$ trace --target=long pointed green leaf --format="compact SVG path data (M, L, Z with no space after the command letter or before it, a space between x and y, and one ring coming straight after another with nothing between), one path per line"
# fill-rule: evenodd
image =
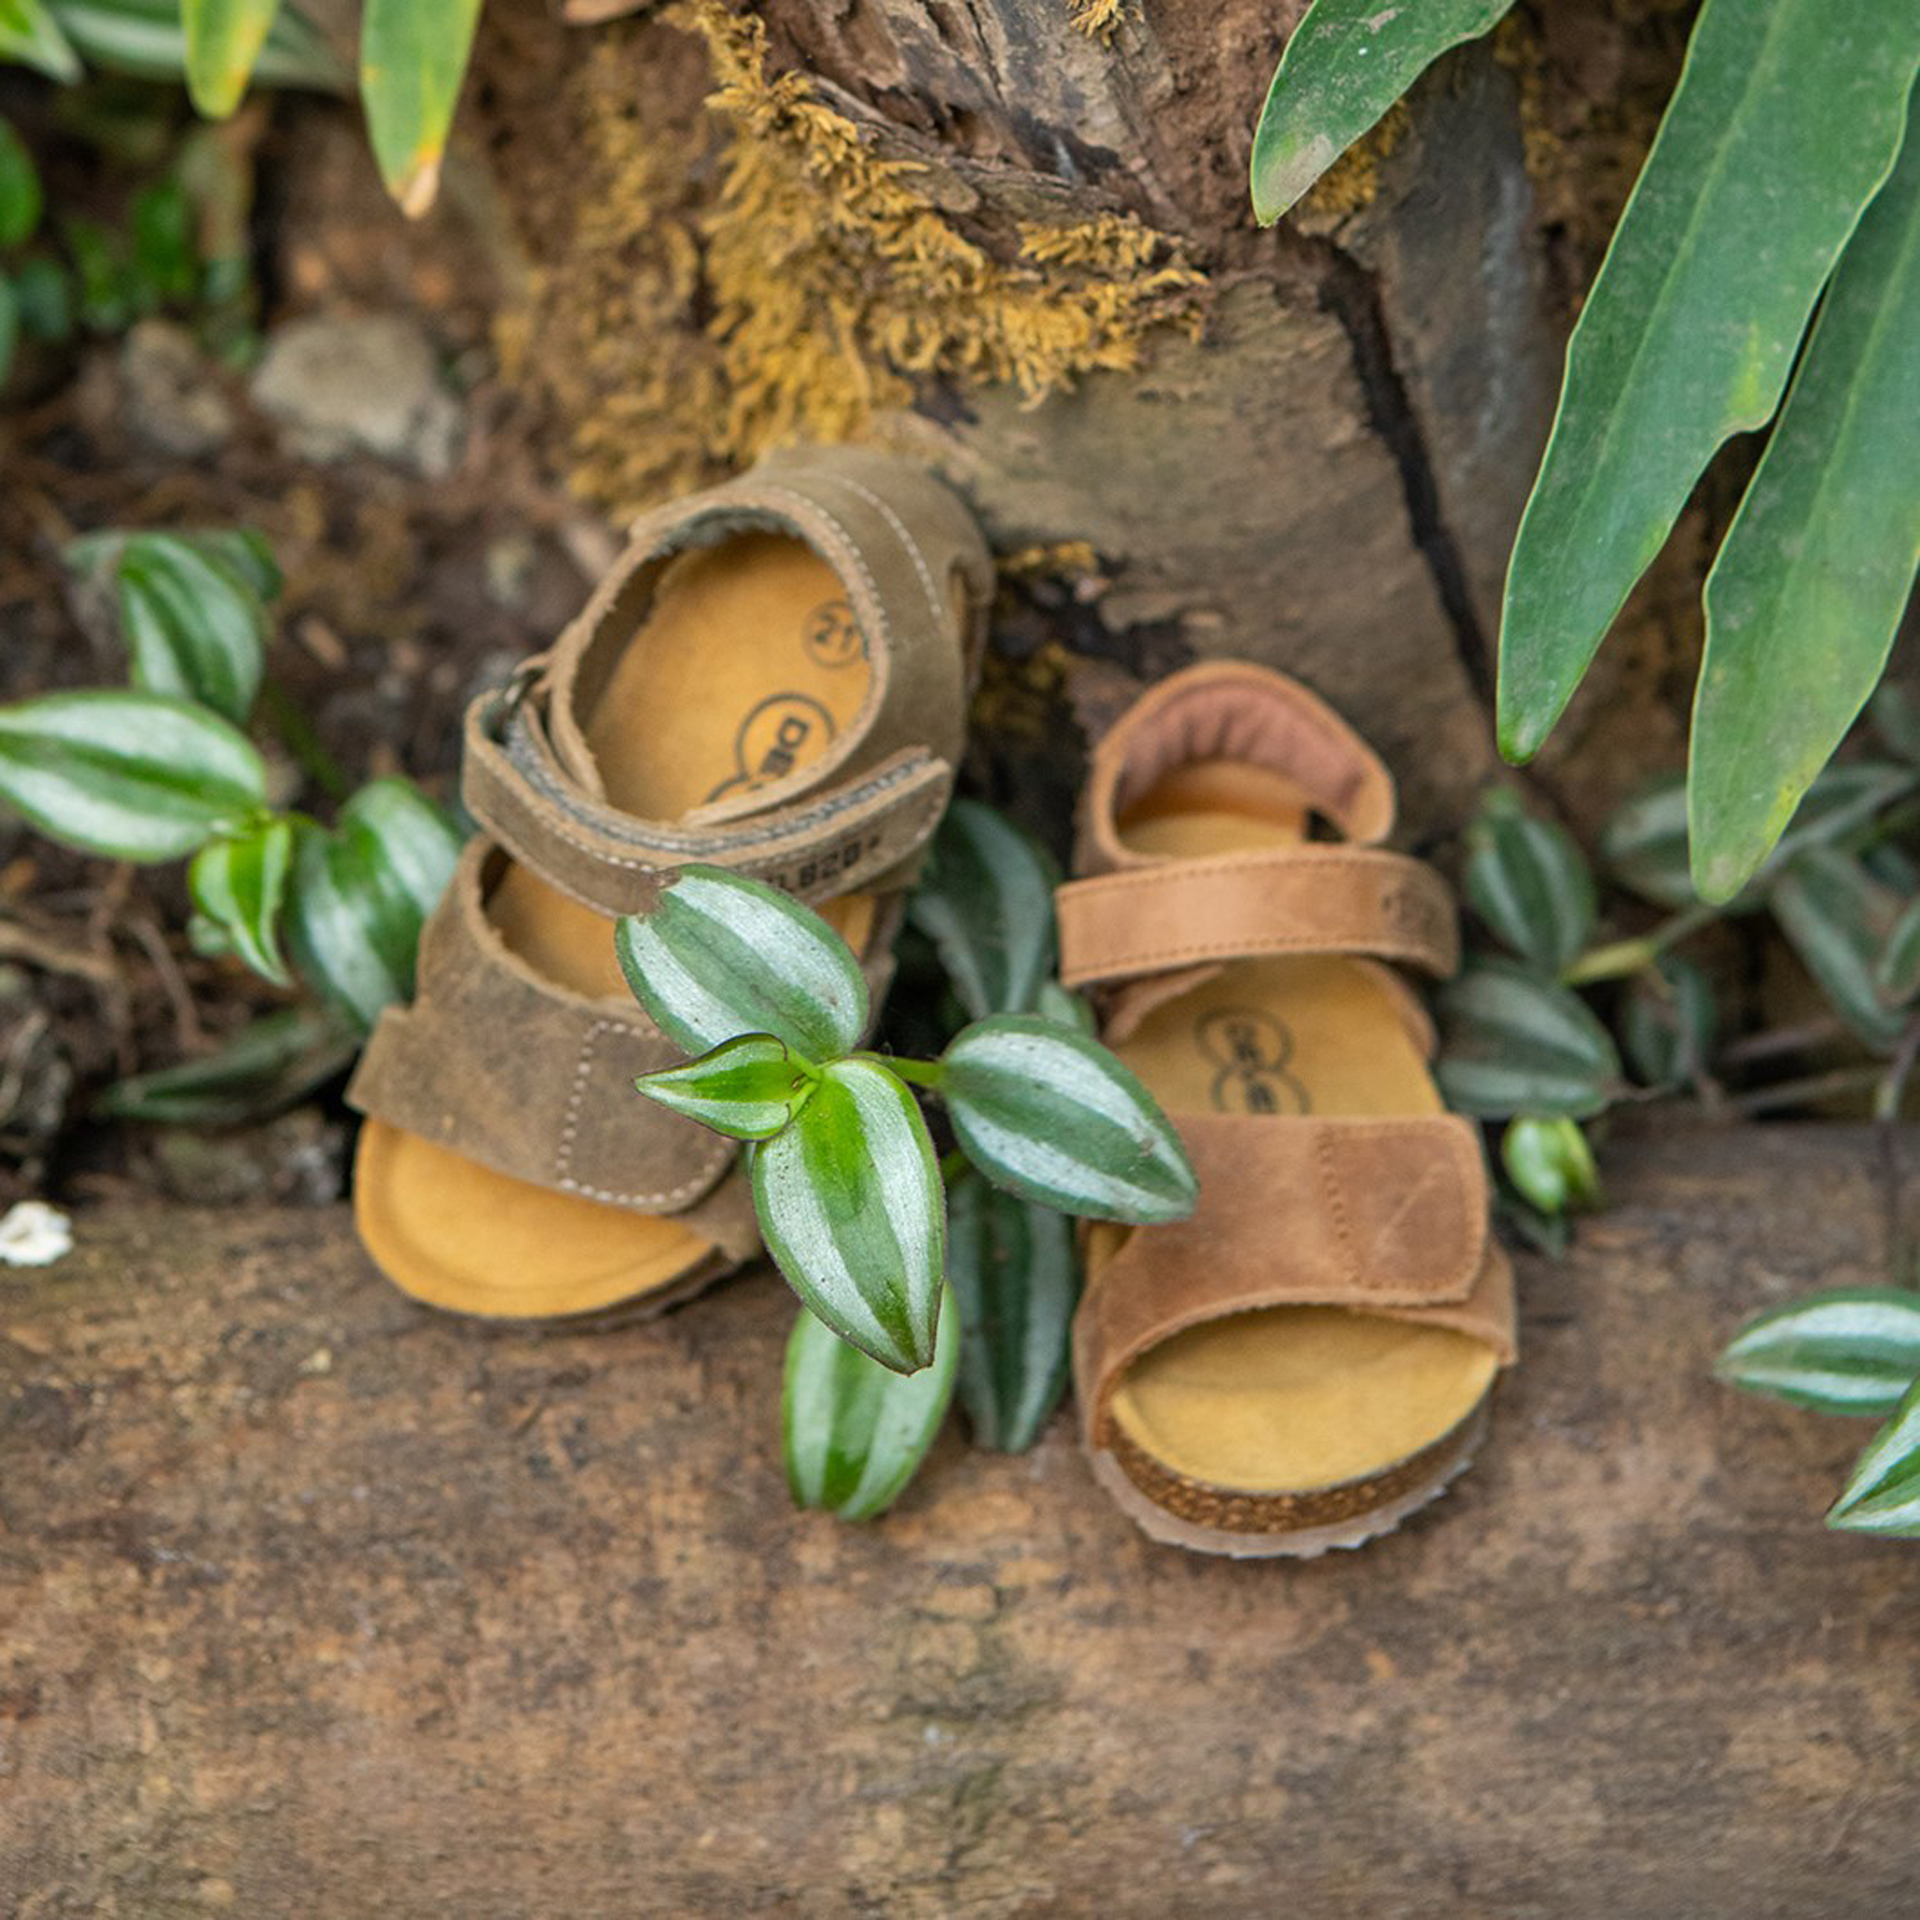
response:
M1198 1182L1177 1131L1139 1080L1116 1057L1094 1041L1040 1016L1006 1014L967 1028L946 1051L940 1089L956 1134L969 1159L994 1183L1033 1202L1084 1217L1147 1223L1179 1219L1193 1211Z
M1502 627L1498 706L1501 750L1514 759L1532 756L1560 714L1633 584L1652 560L1705 466L1724 441L1773 417L1810 312L1842 248L1897 155L1920 44L1920 10L1908 0L1704 0L1679 84L1572 337L1559 413L1511 558Z
M1859 1457L1849 1482L1827 1517L1828 1526L1896 1537L1920 1537L1920 1381L1915 1382L1890 1420Z
M1694 707L1689 778L1693 876L1704 898L1727 899L1757 869L1873 691L1886 661L1920 561L1920 489L1914 469L1920 442L1920 129L1910 122L1901 160L1847 244L1780 418L1705 586L1707 636Z
M72 45L92 65L142 78L177 80L186 74L187 55L181 0L50 0L49 10ZM282 2L252 68L255 83L344 94L352 77L321 33L296 5Z
M1004 1192L970 1169L949 1187L948 1277L960 1310L959 1390L977 1446L1018 1453L1033 1446L1064 1391L1069 1365L1071 1323L1080 1288L1071 1224L1063 1214Z
M82 78L82 66L72 46L43 0L0 0L0 62L12 62L28 66L67 86Z
M956 994L969 1015L977 1020L998 1013L1034 1011L1041 988L1055 963L1056 939L1052 894L1059 877L1037 844L988 806L962 798L953 803L935 836L925 870L908 904L908 919L933 941Z
M819 1084L794 1121L774 1138L751 1149L751 1179L756 1209L768 1250L802 1301L837 1333L893 1371L911 1373L931 1363L944 1267L944 1197L930 1138L914 1100L896 1076L872 1062L843 1059L824 1068Z
M190 854L223 830L237 829L266 804L266 770L257 752L229 723L197 704L141 691L89 690L45 695L0 710L0 802L10 803L50 837L85 851L142 863L164 862Z
M1920 1375L1920 1292L1894 1288L1833 1289L1801 1299L1755 1318L1725 1347L1714 1369L1728 1383L1835 1414L1886 1418Z
M1439 55L1490 30L1509 11L1515 0L1316 0L1291 35L1270 87L1253 140L1250 187L1256 219L1264 227L1284 215L1349 146L1377 122Z
M280 0L182 0L182 17L186 43L186 75L189 92L197 109L209 118L226 118L237 107L271 28Z
M132 660L134 682L148 690L197 700L241 726L253 709L262 677L268 622L263 606L249 582L225 562L186 540L159 534L137 534L124 541L115 572L120 610Z
M277 985L291 984L280 944L279 921L292 861L294 830L290 821L277 817L240 836L224 837L199 850L189 868L189 888L195 907L226 935L239 958L253 971Z
M751 1034L726 1043L686 1065L654 1072L635 1080L637 1090L662 1105L728 1137L755 1142L773 1137L797 1116L817 1084L817 1077L783 1042L768 1034Z
M961 1336L958 1313L950 1292L942 1304L932 1363L905 1377L876 1363L802 1307L787 1348L782 1403L783 1449L790 1490L796 1506L829 1510L847 1520L862 1521L877 1517L899 1497L935 1440L952 1398Z
M856 1045L868 1021L869 994L857 962L846 944L816 913L777 889L725 869L697 864L681 870L647 911L621 919L614 935L617 956L634 995L659 1027L688 1053L698 1055L745 1033L770 1033L812 1063L835 1059Z
M385 185L408 218L423 215L435 199L444 151L470 55L480 0L366 0L362 22L360 70L362 93L373 148Z

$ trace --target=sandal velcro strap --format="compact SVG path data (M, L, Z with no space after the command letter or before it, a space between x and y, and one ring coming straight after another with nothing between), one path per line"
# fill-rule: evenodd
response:
M1157 863L1074 881L1057 890L1062 982L1070 987L1109 983L1233 960L1299 954L1357 954L1408 964L1445 977L1459 961L1458 928L1450 896L1441 879L1420 862L1380 849L1332 845L1306 845Z
M677 1214L695 1206L721 1181L738 1157L737 1144L661 1107L634 1090L635 1077L685 1060L633 1002L579 996L537 973L512 953L484 912L485 891L505 861L501 850L477 839L465 850L442 907L429 921L419 953L417 996L412 1006L389 1008L381 1019L380 1044L366 1051L347 1093L355 1107L514 1178L636 1211ZM878 1004L891 966L882 952L864 964Z
M743 818L650 822L622 812L592 794L566 771L550 740L538 698L509 696L485 695L471 704L466 719L461 796L468 810L486 832L558 889L597 912L613 916L645 910L679 867L700 861L735 869L810 902L867 887L905 865L930 837L943 813L954 777L948 763L924 748L906 748L846 782Z
M1180 1129L1200 1178L1200 1204L1186 1221L1134 1230L1101 1271L1075 1322L1076 1378L1099 1385L1087 1410L1098 1440L1112 1388L1138 1356L1186 1329L1230 1314L1280 1306L1333 1306L1454 1329L1485 1341L1510 1361L1515 1348L1510 1266L1487 1230L1488 1198L1481 1148L1472 1122L1445 1113L1401 1118L1220 1115L1183 1115Z

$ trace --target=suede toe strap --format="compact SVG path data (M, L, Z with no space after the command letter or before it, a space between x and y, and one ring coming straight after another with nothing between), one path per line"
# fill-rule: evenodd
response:
M1168 1225L1134 1229L1104 1267L1075 1321L1075 1370L1092 1441L1103 1445L1109 1402L1127 1367L1147 1350L1198 1324L1236 1313L1277 1306L1333 1306L1460 1331L1493 1347L1505 1365L1516 1356L1511 1266L1489 1232L1485 1170L1472 1122L1447 1114L1400 1117L1283 1117L1183 1114L1181 1131L1200 1178L1200 1203L1191 1218Z

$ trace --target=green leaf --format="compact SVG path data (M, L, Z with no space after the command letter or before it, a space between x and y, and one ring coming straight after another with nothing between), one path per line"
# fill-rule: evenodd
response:
M1808 787L1850 728L1882 675L1920 560L1920 486L1914 485L1913 452L1920 421L1920 126L1910 126L1900 163L1872 203L1840 260L1783 410L1705 586L1707 637L1695 701L1689 778L1694 876L1703 898L1726 899L1762 864Z
M200 286L200 267L193 209L178 180L164 179L134 196L128 211L128 273L142 311L190 301Z
M1920 11L1903 0L1704 0L1683 73L1571 339L1558 417L1510 561L1500 648L1499 727L1502 751L1515 760L1532 756L1560 714L1631 587L1652 560L1710 458L1731 435L1764 425L1776 410L1808 317L1842 248L1897 155L1920 43Z
M1555 1217L1575 1208L1593 1208L1601 1204L1600 1181L1591 1148L1579 1125L1571 1119L1521 1115L1510 1121L1501 1138L1501 1157L1507 1173L1518 1193L1542 1214Z
M954 801L934 838L925 871L908 904L908 920L932 940L963 1008L976 1020L994 1013L1031 1011L1055 962L1056 940L1052 895L1059 876L1037 844L988 806L966 799Z
M124 540L115 571L119 605L131 656L134 683L149 690L197 700L238 724L244 724L251 712L262 677L268 628L267 615L251 584L230 566L193 542L162 534L136 534Z
M83 76L80 61L43 0L0 0L0 61L28 65L65 86L73 84Z
M1862 1453L1844 1491L1826 1518L1830 1527L1897 1537L1920 1537L1920 1381L1913 1383L1893 1416Z
M1419 0L1419 4L1381 4L1381 0L1317 0L1293 31L1272 82L1254 137L1251 166L1251 191L1256 218L1263 227L1283 216L1355 140L1368 131L1439 55L1490 30L1510 9L1514 0Z
M76 275L78 316L83 326L96 333L115 334L124 331L135 316L121 239L99 222L79 216L67 216L62 223L62 236Z
M616 953L633 993L662 1032L695 1056L744 1033L770 1033L811 1064L840 1057L857 1044L869 1017L868 988L850 948L816 913L770 886L721 868L695 865L681 869L648 911L623 918L616 927Z
M4 385L11 371L20 330L19 302L14 283L0 270L0 385Z
M1813 848L1795 858L1772 886L1768 902L1783 932L1835 1011L1870 1049L1886 1054L1897 1045L1905 1024L1904 1013L1887 1005L1876 988L1876 966L1902 909L1899 897L1873 879L1858 860L1831 848Z
M1604 1110L1623 1089L1621 1064L1607 1031L1577 995L1518 964L1491 957L1473 961L1438 996L1443 1048L1435 1071L1450 1108L1482 1118L1505 1118L1522 1112L1548 1118L1586 1119Z
M638 1090L660 1104L728 1137L755 1142L773 1137L796 1117L817 1085L817 1077L784 1043L770 1035L752 1034L725 1043L690 1064L649 1074L635 1081Z
M970 1169L949 1187L948 1278L960 1310L959 1391L978 1446L1006 1452L1024 1452L1034 1444L1064 1392L1069 1363L1071 1321L1080 1290L1071 1225L1064 1215L1001 1191Z
M388 190L409 218L424 214L435 198L444 151L468 63L480 0L366 0L362 21L360 71L362 95L375 157Z
M70 337L73 325L73 294L67 273L56 261L41 254L20 261L11 278L20 331L43 343L58 344Z
M1463 887L1472 906L1491 931L1518 955L1550 973L1559 973L1584 951L1593 932L1597 913L1595 884L1585 857L1570 835L1557 824L1528 815L1510 790L1498 787L1487 795L1469 833L1469 851Z
M238 105L273 22L279 0L181 0L186 49L186 78L192 102L204 116L225 119Z
M135 77L172 81L186 77L187 51L181 0L52 0L51 10L72 46L91 64ZM252 79L260 85L293 87L342 94L347 92L351 76L320 30L296 6L282 2L253 67Z
M791 1496L798 1507L829 1510L850 1521L876 1518L900 1496L936 1438L952 1398L960 1341L958 1313L949 1295L942 1308L932 1364L907 1377L882 1366L838 1336L803 1307L787 1347L782 1404L784 1455Z
M105 529L73 538L62 550L62 560L72 571L109 576L132 543L159 539L171 546L184 546L235 574L261 603L271 602L281 593L285 580L266 538L256 529L241 527L175 529L161 536L120 529Z
M101 1117L148 1123L219 1127L251 1124L286 1110L344 1071L360 1047L360 1035L329 1009L306 1005L264 1015L212 1053L174 1067L128 1078L108 1088L94 1108Z
M1756 1317L1724 1348L1714 1371L1731 1384L1836 1414L1886 1418L1920 1375L1920 1293L1896 1288L1858 1288L1823 1291Z
M802 1301L836 1333L895 1372L910 1373L931 1364L944 1268L944 1198L934 1152L922 1117L910 1093L894 1075L872 1062L840 1059L824 1068L815 1091L789 1127L750 1151L751 1185L767 1249Z
M1097 1022L1093 1009L1083 995L1065 988L1056 979L1043 980L1035 999L1033 1010L1038 1016L1068 1027L1072 1031L1091 1037L1097 1036Z
M291 892L287 903L286 938L297 969L312 986L370 1029L384 1008L411 996L419 935L452 874L463 839L449 816L404 779L383 779L360 790L343 808L333 831L308 826L298 833Z
M1179 1134L1144 1086L1118 1059L1095 1041L1038 1015L999 1015L969 1027L946 1049L940 1086L957 1138L971 1161L994 1183L1030 1201L1083 1217L1146 1223L1175 1220L1193 1212L1198 1184Z
M1920 899L1914 899L1903 911L1889 933L1876 963L1874 981L1879 996L1890 1005L1904 1005L1920 994Z
M1601 836L1601 854L1611 874L1626 887L1659 905L1682 909L1697 902L1690 871L1684 776L1661 776L1627 801L1609 821ZM1917 780L1913 769L1885 762L1860 761L1826 768L1810 787L1786 835L1753 883L1731 905L1739 909L1757 904L1766 886L1796 855L1808 848L1841 842L1863 829L1881 810L1912 791Z
M153 864L183 857L219 834L242 826L266 805L266 770L257 752L231 724L194 703L139 691L91 690L43 695L0 710L0 795L43 832L64 844L115 859Z
M197 911L221 930L242 962L275 985L291 985L280 945L279 920L292 860L294 828L286 818L267 820L243 834L213 841L195 854L188 873L189 892Z
M9 122L0 118L0 248L12 248L24 244L38 227L44 204L40 180L32 158Z
M1700 967L1681 955L1662 955L1651 970L1635 977L1620 1012L1619 1029L1623 1050L1636 1076L1646 1086L1663 1088L1683 1085L1695 1079L1704 1069L1712 1051L1718 1027L1718 1010L1712 981Z

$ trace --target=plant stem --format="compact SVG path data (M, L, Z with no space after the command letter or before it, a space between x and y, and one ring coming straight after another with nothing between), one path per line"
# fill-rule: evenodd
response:
M1704 902L1674 915L1646 935L1592 949L1572 962L1561 976L1563 984L1574 987L1630 976L1652 966L1664 950L1721 917L1722 909Z
M944 1063L891 1056L865 1051L851 1057L882 1066L910 1085L938 1089L943 1082L947 1071Z
M1877 1067L1839 1069L1776 1084L1731 1097L1724 1110L1739 1116L1748 1116L1781 1107L1877 1087L1884 1076L1884 1069Z

